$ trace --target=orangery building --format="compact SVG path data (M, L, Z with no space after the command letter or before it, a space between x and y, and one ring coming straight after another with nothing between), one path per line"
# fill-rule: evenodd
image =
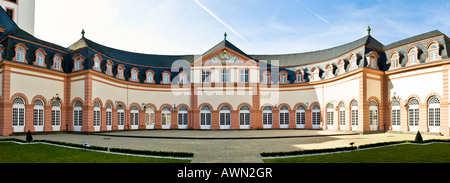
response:
M132 130L188 129L203 130L255 129L316 129L366 132L373 131L427 132L449 136L449 97L450 39L439 31L432 31L387 45L383 45L370 35L370 27L367 36L340 46L314 52L272 55L254 55L245 53L226 39L226 34L223 40L201 55L160 55L135 53L108 47L86 38L83 31L82 38L67 48L38 39L17 26L4 11L0 9L0 136L7 136L15 133L32 132L98 132Z

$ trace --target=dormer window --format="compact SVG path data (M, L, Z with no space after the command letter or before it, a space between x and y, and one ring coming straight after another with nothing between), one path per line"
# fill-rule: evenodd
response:
M338 61L338 72L339 76L340 74L344 74L346 72L345 67L345 61L341 59L341 60Z
M112 71L113 63L110 61L108 61L106 65L106 74L110 76L114 75L112 73Z
M440 46L439 45L436 41L432 41L434 42L429 43L428 48L428 56L427 61L434 61L442 59L439 53Z
M357 56L354 54L352 54L350 58L350 60L351 70L355 70L359 68L359 66L357 64Z
M181 74L180 72L179 79L179 84L187 84L188 83L187 80L187 74L183 72Z
M82 70L84 69L82 63L83 62L85 58L82 55L78 54L74 56L74 67L73 71L77 71Z
M125 70L123 65L119 65L117 71L117 76L116 76L118 79L122 79L123 81L124 77L124 70Z
M101 72L100 63L101 65L101 56L99 59L99 56L95 56L94 59L94 65L93 69L97 71Z
M286 71L282 71L280 74L280 83L283 84L287 84L288 82L288 73Z
M138 70L135 68L133 68L131 72L131 81L138 82Z
M150 70L146 72L146 83L154 83L154 72Z
M36 51L36 62L35 60L34 65L42 67L44 67L45 53L42 49L38 49L38 51Z
M332 64L328 64L326 68L326 78L331 78L335 75L333 74L334 66Z
M13 61L24 62L26 62L26 52L28 48L24 45L20 43L21 44L16 45L15 50L16 54L14 58L13 57Z
M418 49L415 47L413 47L409 49L408 54L408 65L413 65L419 63L418 54Z
M170 73L166 71L163 73L163 82L161 83L166 84L170 84Z
M296 81L297 83L301 83L304 82L304 71L302 70L298 70L296 73Z
M269 71L265 71L267 72L264 72L263 77L263 83L266 84L270 84L271 82L271 75Z
M61 55L57 54L53 57L53 67L51 67L55 70L62 71L61 67L62 59Z
M311 70L312 74L312 81L319 81L320 79L320 75L319 77L320 71L321 70L316 67L315 67Z
M374 56L370 56L369 58L370 62L370 68L375 69L377 69L377 65L376 58Z
M379 56L377 52L373 51L371 51L367 56L366 58L368 63L368 67L372 69L378 69L378 60Z
M391 69L399 68L401 67L400 62L400 57L399 53L395 51L395 52L392 53L390 57L391 63Z

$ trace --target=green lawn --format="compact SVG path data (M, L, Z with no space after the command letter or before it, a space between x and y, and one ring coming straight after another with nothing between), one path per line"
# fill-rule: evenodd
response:
M0 163L188 163L192 160L167 159L165 158L155 158L131 156L121 155L91 151L87 151L80 149L75 149L43 144L21 144L6 142L4 143L0 143Z
M450 163L450 143L434 143L432 144L424 145L408 144L404 144L377 148L364 150L360 150L356 151L322 155L318 155L288 158L270 159L264 159L264 162L269 163Z

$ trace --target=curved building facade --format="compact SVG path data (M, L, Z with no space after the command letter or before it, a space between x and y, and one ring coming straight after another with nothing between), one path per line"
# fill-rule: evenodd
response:
M134 53L107 47L83 37L68 48L62 47L36 38L20 28L1 10L0 45L0 136L24 132L53 132L62 131L89 132L158 129L203 129L207 130L248 129L324 129L366 132L371 131L431 132L449 136L449 47L450 39L440 31L432 31L384 46L370 35L344 45L324 50L305 53L273 55L255 55L247 54L225 39L201 55L159 55Z

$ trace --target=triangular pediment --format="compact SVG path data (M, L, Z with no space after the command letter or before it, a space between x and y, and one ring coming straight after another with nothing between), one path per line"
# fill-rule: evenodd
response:
M258 63L246 54L241 50L226 40L224 40L203 54L201 58L198 59L193 62L193 65L248 65L258 65Z

